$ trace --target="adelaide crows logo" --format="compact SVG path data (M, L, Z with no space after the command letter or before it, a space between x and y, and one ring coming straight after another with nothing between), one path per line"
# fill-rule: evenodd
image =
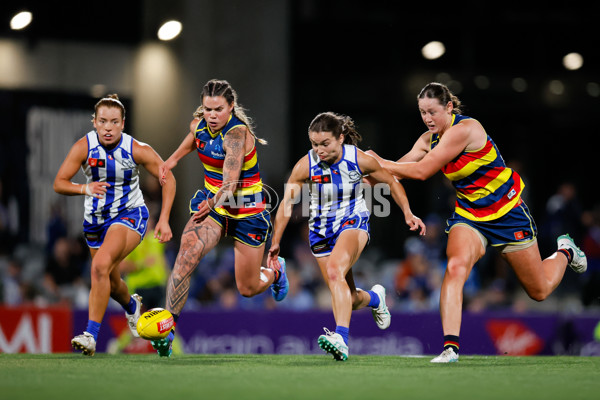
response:
M207 142L203 141L199 140L201 139L196 139L196 145L199 150L202 151L204 150L207 144Z

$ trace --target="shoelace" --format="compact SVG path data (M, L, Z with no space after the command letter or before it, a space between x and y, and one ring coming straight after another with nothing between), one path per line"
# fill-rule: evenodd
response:
M325 327L323 327L324 330L326 335L332 337L335 333L336 332L332 332Z

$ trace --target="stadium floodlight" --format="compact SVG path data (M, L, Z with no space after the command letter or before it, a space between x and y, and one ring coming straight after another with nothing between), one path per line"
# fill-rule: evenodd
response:
M442 56L445 52L445 47L443 43L438 41L431 41L422 48L421 52L424 58L429 60L433 60L438 58Z
M571 70L577 70L581 68L583 64L583 58L581 54L574 52L568 54L563 57L563 65L566 69Z
M178 21L172 20L163 24L158 31L158 39L165 41L171 40L179 35L182 29L182 24Z
M27 11L23 11L18 13L11 19L10 24L11 29L15 30L19 30L23 29L29 25L31 23L32 19L32 13Z

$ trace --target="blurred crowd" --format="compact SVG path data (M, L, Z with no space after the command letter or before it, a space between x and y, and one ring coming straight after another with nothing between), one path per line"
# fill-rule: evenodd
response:
M589 210L583 210L575 185L567 182L558 186L556 192L547 201L545 210L533 210L539 232L538 238L541 254L546 257L556 250L556 236L568 232L586 253L588 260L588 271L580 276L568 270L559 288L547 301L537 303L528 298L512 271L496 251L488 249L485 257L476 264L464 289L465 310L476 312L491 310L580 312L587 309L600 308L600 204ZM30 305L42 306L61 305L87 309L90 280L90 256L81 232L69 232L59 207L53 205L52 218L47 224L47 243L41 246L19 240L9 200L3 196L0 183L0 304L9 306ZM308 227L306 218L293 217L282 246L282 255L286 257L291 291L285 301L275 304L268 292L252 298L240 297L235 285L233 246L226 240L202 260L193 276L186 308L261 309L280 308L294 310L331 309L329 291L324 285L319 268L308 247ZM441 285L446 263L445 253L446 236L444 232L446 215L433 213L424 217L428 232L423 238L412 234L398 244L392 257L378 246L375 237L353 269L357 286L366 290L377 282L386 287L388 306L393 310L409 312L437 311ZM148 187L144 192L152 216L147 235L140 245L121 265L121 271L131 290L141 294L147 308L164 306L165 286L178 249L177 235L168 245L158 244L152 233L153 221L160 206L160 188ZM173 230L176 236L178 228L174 225Z

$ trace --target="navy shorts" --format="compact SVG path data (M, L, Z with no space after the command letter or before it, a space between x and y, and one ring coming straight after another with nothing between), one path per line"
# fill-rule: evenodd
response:
M234 218L217 213L215 210L211 210L207 216L223 228L225 236L229 236L251 247L260 247L267 241L271 234L272 228L270 219L270 215L266 210L259 213L241 218ZM207 199L207 195L206 190L198 190L190 202L190 214L193 215L197 210L201 202ZM208 198L212 198L213 194L209 192Z
M103 243L107 230L114 224L118 224L123 225L137 232L140 236L140 242L146 234L149 213L146 205L136 208L124 211L116 216L115 218L108 220L101 224L90 224L85 221L83 225L84 229L84 234L87 245L91 248L99 248Z
M312 254L316 257L322 257L330 255L341 233L346 230L353 229L361 230L366 232L370 241L370 226L369 221L370 217L370 213L362 213L360 214L353 214L347 217L342 221L338 230L332 234L327 236L323 236L310 230L309 235L309 240Z
M458 224L462 224L467 225L480 233L487 241L489 245L494 246L519 245L535 241L537 234L537 228L528 208L524 202L515 207L505 215L495 220L489 221L473 221L454 213L452 217L447 220L446 234L452 227Z

